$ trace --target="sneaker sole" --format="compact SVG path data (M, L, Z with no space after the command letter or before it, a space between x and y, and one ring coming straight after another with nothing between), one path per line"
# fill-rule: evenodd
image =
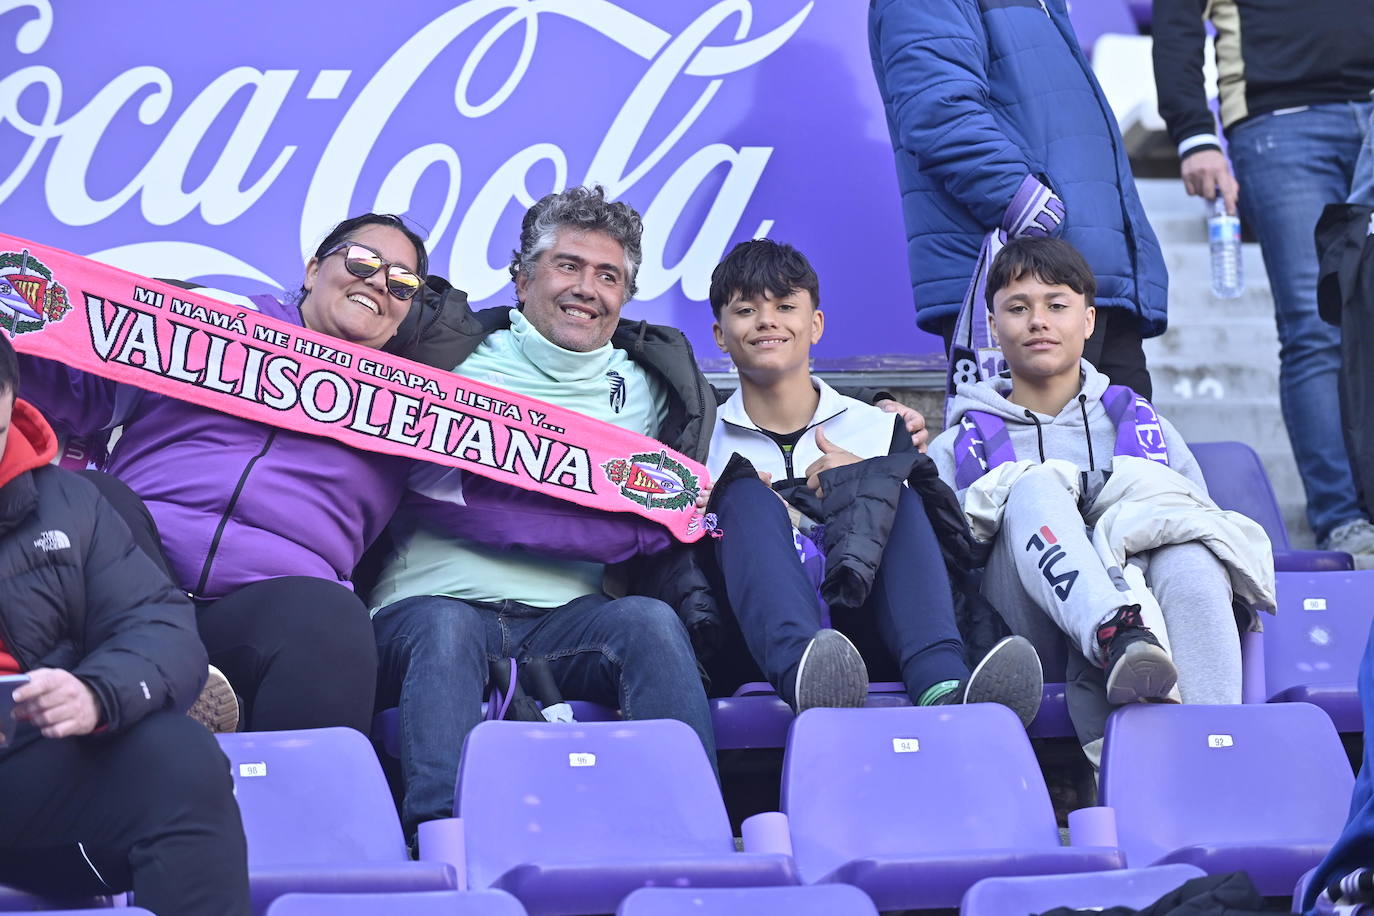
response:
M187 713L189 717L205 726L213 733L230 733L236 731L240 715L238 700L228 679L215 666L210 666L205 686Z
M866 666L858 650L847 637L835 630L822 629L808 644L799 664L796 681L797 713L812 708L846 708L863 706L867 698L868 688L868 676Z
M1136 702L1151 702L1166 701L1178 678L1177 670L1169 656L1161 647L1145 642L1138 642L1128 647L1109 673L1106 684L1106 693L1108 704L1119 705Z
M1006 706L1016 714L1024 727L1028 727L1037 714L1043 698L1043 671L1038 654L1031 643L1023 637L1011 636L1000 641L989 651L974 669L967 680L964 699L965 703L991 702Z

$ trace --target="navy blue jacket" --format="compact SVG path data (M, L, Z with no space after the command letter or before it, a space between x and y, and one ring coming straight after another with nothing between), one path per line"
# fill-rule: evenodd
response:
M956 314L968 286L983 237L998 224L1026 174L1038 175L1064 201L1068 216L1062 236L1084 254L1098 278L1097 305L1136 314L1142 336L1160 335L1166 328L1167 274L1159 246L1139 200L1116 120L1074 36L1063 0L870 0L869 34L872 59L894 146L908 244L907 249L919 326L939 333L941 321Z

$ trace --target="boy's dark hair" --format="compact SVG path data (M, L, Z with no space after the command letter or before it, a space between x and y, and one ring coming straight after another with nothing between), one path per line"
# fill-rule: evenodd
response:
M990 312L993 308L994 294L1028 274L1045 284L1066 286L1084 297L1086 306L1093 306L1096 289L1095 277L1088 263L1074 246L1060 239L1031 237L1013 240L1003 247L994 259L988 274L985 293L986 306Z
M16 353L11 342L7 336L0 334L0 396L7 394L17 395L20 382L20 376Z
M820 306L818 277L808 259L794 247L767 239L755 239L737 244L713 271L709 292L709 301L715 318L719 319L722 309L735 297L754 299L767 292L775 298L782 298L799 289L809 293L815 308Z

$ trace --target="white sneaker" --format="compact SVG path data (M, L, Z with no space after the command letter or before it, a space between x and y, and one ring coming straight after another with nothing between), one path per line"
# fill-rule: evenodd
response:
M1363 554L1374 554L1374 524L1367 520L1361 518L1343 524L1334 529L1326 539L1324 549L1356 555Z
M237 696L226 676L214 666L209 666L206 684L187 713L189 717L205 726L213 733L231 733L236 731L239 723L240 713Z

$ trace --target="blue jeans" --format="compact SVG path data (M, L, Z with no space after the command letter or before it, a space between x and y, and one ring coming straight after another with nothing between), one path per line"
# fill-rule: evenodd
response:
M806 646L822 624L822 608L795 549L791 524L781 500L755 476L733 481L719 499L718 518L725 536L715 542L716 559L728 602L754 660L774 688L781 688L789 671L797 665ZM946 680L965 679L969 674L954 616L952 594L936 537L917 494L902 486L892 528L871 590L863 607L856 612L835 611L836 628L846 631L845 618L851 613L871 614L880 638L899 666L909 696L915 701L929 687Z
M612 600L603 595L586 595L558 608L536 608L511 601L489 604L435 596L410 597L381 609L373 619L380 659L379 700L382 705L399 704L403 788L402 821L408 837L422 821L451 816L462 741L480 720L490 661L507 658L546 660L564 698L592 701L619 708L627 719L671 718L683 721L697 732L713 765L715 749L708 705L688 633L672 609L660 601L640 596Z
M1320 544L1339 525L1362 517L1342 430L1338 378L1341 362L1339 329L1322 321L1317 312L1316 291L1318 266L1313 229L1327 204L1344 202L1351 191L1356 166L1374 105L1366 102L1315 105L1291 113L1259 115L1233 128L1228 135L1230 157L1240 186L1240 213L1260 241L1273 296L1280 344L1280 398L1288 432L1307 497L1307 518Z

